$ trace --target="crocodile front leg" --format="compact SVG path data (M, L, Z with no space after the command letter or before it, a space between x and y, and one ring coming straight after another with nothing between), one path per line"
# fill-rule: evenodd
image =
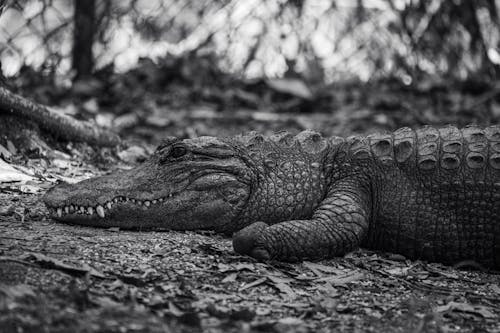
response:
M325 198L314 212L311 220L295 220L269 225L263 222L256 222L236 233L233 238L233 246L236 252L254 257L261 260L274 259L285 261L294 261L306 259L317 259L343 255L359 246L368 229L371 210L371 197L367 189L351 179L345 179L332 185L330 190Z

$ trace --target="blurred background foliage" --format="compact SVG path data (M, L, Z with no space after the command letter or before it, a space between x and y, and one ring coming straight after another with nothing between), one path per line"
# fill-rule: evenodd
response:
M299 75L310 83L320 84L356 79L364 82L384 78L396 78L407 84L427 78L464 80L475 76L496 80L500 63L498 1L438 0L283 0L279 1L259 0L110 0L106 1L84 0L79 1L57 0L5 0L0 21L0 59L4 76L14 76L26 65L65 77L72 77L89 74L74 71L93 71L113 64L113 71L122 72L138 66L140 58L149 58L157 62L169 55L180 56L193 52L212 55L213 65L226 72L249 78ZM73 49L86 50L89 46L92 51L92 61L88 68L79 68L78 60L72 61ZM83 29L87 39L78 36ZM75 56L82 57L85 53L79 52Z

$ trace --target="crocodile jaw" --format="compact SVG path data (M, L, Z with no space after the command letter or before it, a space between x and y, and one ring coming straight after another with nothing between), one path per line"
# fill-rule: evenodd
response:
M53 219L63 222L74 224L102 227L118 227L128 229L158 229L181 230L206 229L225 231L226 228L239 213L249 194L248 187L232 175L216 174L205 175L189 183L183 182L155 189L144 190L143 186L130 180L137 174L132 170L95 178L75 184L60 184L49 191L43 199Z

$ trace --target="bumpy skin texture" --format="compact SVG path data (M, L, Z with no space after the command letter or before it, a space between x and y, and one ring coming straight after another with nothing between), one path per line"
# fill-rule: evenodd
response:
M315 132L305 131L294 137L286 133L280 133L268 138L255 134L240 137L220 139L204 137L190 140L169 139L149 161L128 173L126 182L113 175L98 178L74 185L60 185L46 194L45 201L56 219L68 222L103 226L138 227L142 226L172 229L213 229L234 234L233 244L236 251L262 259L275 259L291 261L339 256L360 246L403 254L408 257L453 264L463 260L473 260L488 267L500 269L500 126L483 128L470 126L460 130L449 125L443 128L426 127L416 130L405 128L389 133L343 139L336 137L325 139ZM84 211L87 206L106 205L117 196L118 201L104 212L105 218ZM72 202L77 207L82 206L79 213L63 213ZM140 197L139 207L127 200ZM113 178L121 185L113 187Z

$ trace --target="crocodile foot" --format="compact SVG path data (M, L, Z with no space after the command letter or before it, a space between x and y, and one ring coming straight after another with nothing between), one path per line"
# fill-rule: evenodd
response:
M271 256L269 252L265 247L262 241L262 237L264 230L269 226L263 222L256 222L241 230L233 235L233 247L235 251L239 253L244 255L248 255L257 259L258 260L269 260Z

